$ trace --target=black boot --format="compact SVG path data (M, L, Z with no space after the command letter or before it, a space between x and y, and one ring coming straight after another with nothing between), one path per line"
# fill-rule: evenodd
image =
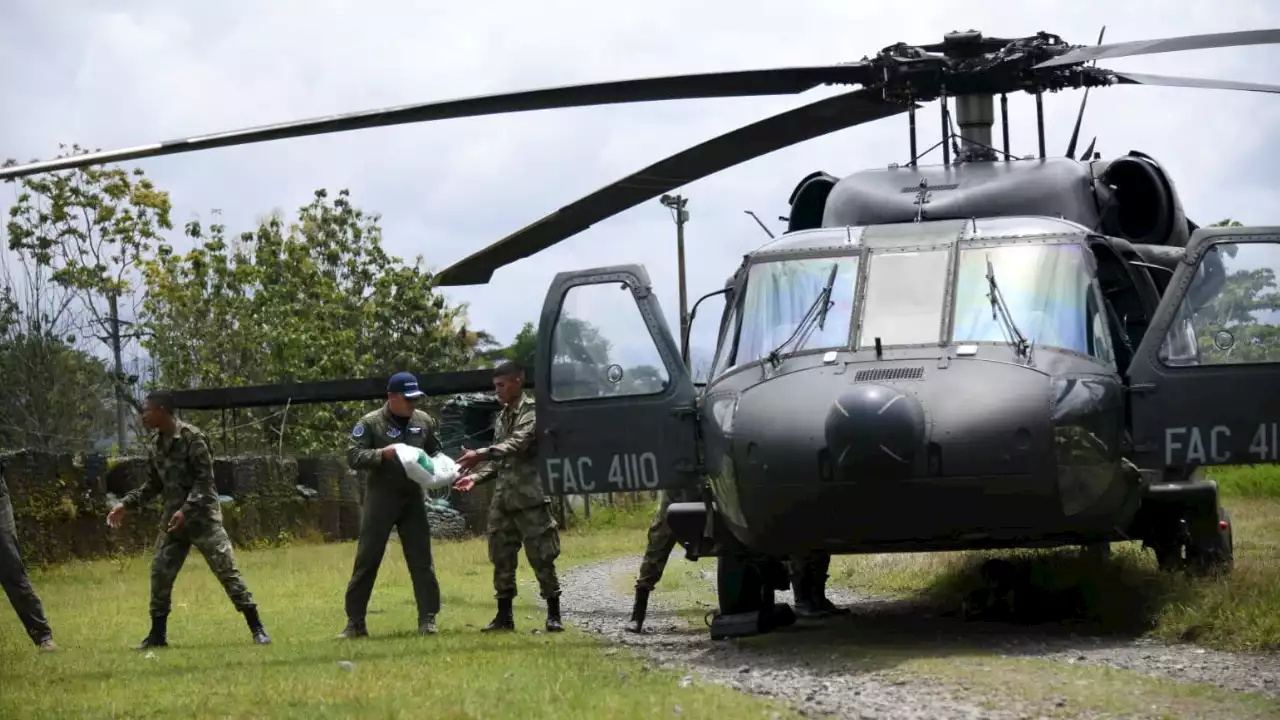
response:
M799 578L793 578L791 583L794 599L794 611L797 617L806 618L820 618L827 614L815 600L809 578L803 576Z
M432 635L437 634L437 628L434 614L426 614L419 624L419 635Z
M842 608L837 606L828 599L825 594L825 589L826 577L814 578L811 590L811 602L825 614L846 615L851 613L850 608Z
M355 620L349 619L348 623L344 630L337 636L340 639L351 639L363 637L368 637L368 631L364 620Z
M152 623L150 631L147 637L138 645L137 649L141 650L156 647L167 647L167 615L160 615L152 616Z
M636 588L632 614L629 623L624 627L628 632L639 633L643 632L643 623L646 615L647 603L650 592L648 588Z
M561 620L559 596L546 598L547 608L547 615L545 627L548 632L563 632L563 626Z
M255 643L261 645L266 645L272 643L260 619L257 607L246 609L243 613Z
M480 631L487 632L501 630L515 630L512 606L512 598L502 598L498 600L498 610L494 619Z

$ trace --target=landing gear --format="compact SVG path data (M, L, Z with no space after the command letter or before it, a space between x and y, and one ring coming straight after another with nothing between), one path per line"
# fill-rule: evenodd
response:
M742 552L726 551L717 558L717 589L719 610L710 623L711 638L715 640L760 634L794 624L796 617L790 605L775 603L775 591L788 587L785 569L780 561L750 557Z
M1179 518L1173 526L1157 540L1144 543L1154 551L1160 570L1168 572L1183 570L1196 575L1213 575L1230 573L1234 566L1233 539L1230 515L1225 508L1217 508L1217 522L1190 522L1185 518Z

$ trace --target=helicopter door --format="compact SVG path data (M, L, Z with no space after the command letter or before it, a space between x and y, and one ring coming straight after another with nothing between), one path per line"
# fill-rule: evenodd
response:
M558 273L544 301L538 335L534 377L540 462L544 488L553 495L659 490L689 486L696 482L697 454L695 414L696 392L642 265L628 265Z
M1129 370L1136 461L1142 468L1191 469L1197 466L1280 462L1280 265L1280 228L1217 227L1195 230L1149 328L1142 339Z

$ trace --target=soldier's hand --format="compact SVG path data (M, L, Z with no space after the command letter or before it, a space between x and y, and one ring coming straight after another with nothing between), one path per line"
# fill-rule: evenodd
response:
M464 453L458 458L456 462L460 469L464 471L468 471L475 467L480 462L481 458L479 452L475 450L469 449L463 446Z
M108 526L113 529L117 529L121 527L126 510L122 503L117 503L109 512L107 518Z
M469 475L458 479L454 484L454 488L462 492L467 492L474 488L475 483L473 478Z
M380 450L380 455L382 459L387 460L394 459L396 456L396 449L392 446L386 446Z
M166 531L170 533L177 531L185 524L185 515L180 509L174 513L166 530Z

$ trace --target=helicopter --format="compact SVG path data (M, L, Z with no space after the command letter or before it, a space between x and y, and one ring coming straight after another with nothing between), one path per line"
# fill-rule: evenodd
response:
M708 378L696 383L690 370L687 328L673 337L644 266L631 264L563 271L554 276L542 306L531 382L536 398L540 474L549 495L685 490L701 499L670 504L665 519L690 559L716 557L718 612L709 624L712 639L768 632L796 621L774 593L787 588L784 558L803 551L836 554L1089 546L1141 540L1163 568L1225 573L1234 565L1231 519L1205 469L1216 465L1280 462L1280 357L1275 276L1280 269L1280 227L1199 227L1186 216L1172 179L1155 159L1139 151L1104 160L1091 145L1075 153L1088 90L1116 85L1152 85L1277 93L1280 86L1121 72L1097 68L1096 60L1153 53L1280 42L1278 29L1081 46L1044 32L1021 38L994 38L972 29L920 46L898 43L853 63L633 79L466 98L318 118L2 168L0 179L116 161L410 122L622 102L800 93L827 84L862 86L744 126L648 166L554 212L436 274L437 286L484 284L494 272L642 202L744 161L832 132L906 113L911 161L839 177L819 171L802 178L789 197L788 230L746 255L722 288L698 299L721 295L725 303ZM1046 156L1042 93L1082 88L1085 94L1066 155ZM1036 96L1039 156L1016 157L1009 152L1007 94L1020 90ZM915 144L918 103L940 100L943 164L923 166ZM474 379L454 383L422 378L436 395L475 390ZM1270 291L1269 301L1242 307L1242 280ZM1002 151L991 139L998 94L1004 131Z

